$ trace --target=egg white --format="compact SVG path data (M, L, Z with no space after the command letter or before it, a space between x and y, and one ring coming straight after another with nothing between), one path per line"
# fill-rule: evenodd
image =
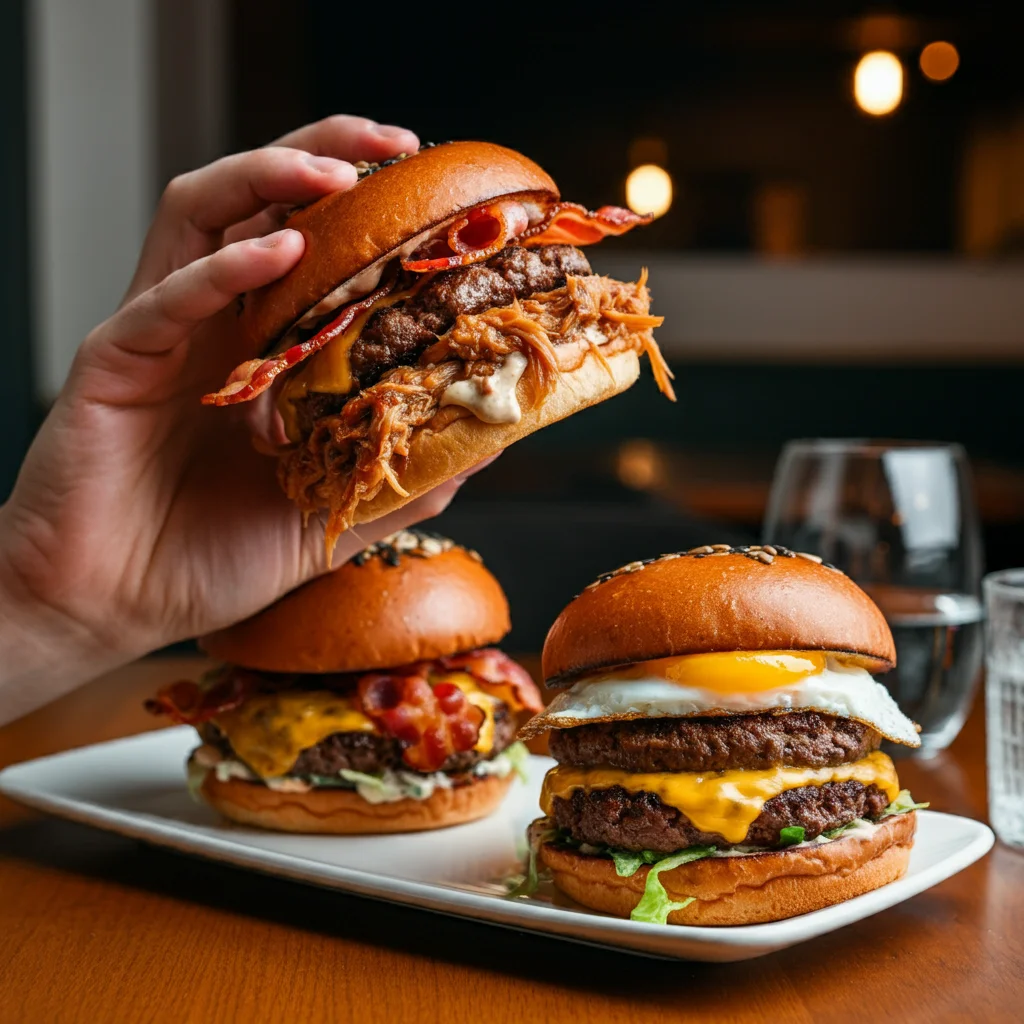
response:
M830 656L823 670L775 689L750 692L720 692L679 685L663 677L625 678L612 672L584 680L555 697L547 709L528 723L522 734L529 736L550 729L623 719L810 710L867 723L888 739L913 747L921 745L914 723L902 713L888 691L862 667L845 664Z

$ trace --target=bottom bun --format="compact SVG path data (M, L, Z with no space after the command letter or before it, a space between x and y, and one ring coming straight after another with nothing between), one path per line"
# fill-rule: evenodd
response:
M208 772L199 790L206 801L226 818L239 823L277 831L317 834L363 834L423 831L457 825L487 816L498 807L510 787L513 777L484 776L450 789L437 788L431 796L423 800L409 799L372 804L350 789L315 788L305 792L289 792L271 789L261 784L235 779L220 782L214 772Z
M520 421L514 424L488 424L472 415L461 416L437 432L428 425L413 431L409 454L396 477L408 496L404 497L386 485L374 499L361 502L355 510L354 524L370 522L396 510L431 489L468 470L522 438L546 426L625 391L637 381L640 372L639 357L635 351L628 349L606 357L608 370L589 352L577 369L559 374L552 390L533 408L529 408L530 394L525 376L517 385L517 396L523 409Z
M830 843L745 856L706 858L663 872L658 876L672 901L695 897L695 902L668 915L669 924L725 926L769 922L804 914L842 902L887 884L905 875L916 828L916 814L912 812L884 819L870 836L838 839ZM539 850L539 860L551 873L554 886L585 907L628 918L642 896L650 868L645 866L626 879L617 875L613 861L544 843Z

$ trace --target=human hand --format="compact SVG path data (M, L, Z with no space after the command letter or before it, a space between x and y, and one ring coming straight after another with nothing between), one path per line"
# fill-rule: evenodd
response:
M201 405L200 396L219 387L233 366L249 357L237 332L232 308L238 295L277 279L299 262L305 244L299 232L278 229L288 208L352 186L358 178L350 160L380 160L419 148L414 133L359 118L338 116L304 127L264 149L233 155L173 180L163 195L128 292L117 312L84 339L63 389L29 451L9 500L0 512L0 724L54 698L96 674L174 641L204 633L246 617L326 568L322 531L302 528L301 516L279 491L274 460L254 451L247 421ZM335 558L337 565L370 541L442 511L462 481L455 479L383 519L341 536Z

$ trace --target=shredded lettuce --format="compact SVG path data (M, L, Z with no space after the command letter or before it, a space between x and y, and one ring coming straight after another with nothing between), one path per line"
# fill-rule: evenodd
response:
M793 845L801 843L805 841L805 829L800 826L791 826L780 829L780 839L783 845Z
M927 802L921 803L915 803L909 790L903 789L899 793L896 799L885 808L880 817L883 818L892 815L907 813L914 810L927 808L931 805Z
M559 832L555 829L544 830L537 827L531 831L526 875L511 888L505 898L511 899L533 895L539 885L540 877L537 865L537 859L540 846L549 841L558 837Z
M531 756L527 747L520 741L516 741L503 751L501 756L505 757L510 761L513 771L522 783L528 783L527 765Z
M662 872L709 856L714 853L714 847L691 847L678 853L660 859L650 867L647 877L643 896L630 915L631 920L649 923L667 924L669 914L684 908L694 901L693 896L680 901L671 901L659 877Z

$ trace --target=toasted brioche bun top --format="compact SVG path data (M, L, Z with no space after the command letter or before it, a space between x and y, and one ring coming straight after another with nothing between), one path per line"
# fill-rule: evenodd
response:
M881 612L864 591L840 571L776 545L774 555L760 549L743 551L716 544L720 550L712 554L710 546L645 562L636 562L599 578L563 610L549 631L543 651L542 671L549 687L567 686L583 673L612 666L697 653L769 650L794 650L843 652L860 656L872 672L892 668L896 656L891 632Z
M336 570L316 578L249 619L200 639L200 646L212 657L248 668L273 672L326 673L390 669L420 660L434 659L498 642L510 629L508 602L499 584L475 554L461 547L412 531L404 531L370 548ZM423 538L422 547L410 550L409 538Z
M331 194L292 215L284 225L302 232L306 247L300 262L282 278L246 296L241 319L243 332L258 352L338 286L425 231L449 220L460 212L496 198L516 194L533 194L558 198L558 187L542 168L516 151L487 142L453 142L431 147L367 175L349 190Z

